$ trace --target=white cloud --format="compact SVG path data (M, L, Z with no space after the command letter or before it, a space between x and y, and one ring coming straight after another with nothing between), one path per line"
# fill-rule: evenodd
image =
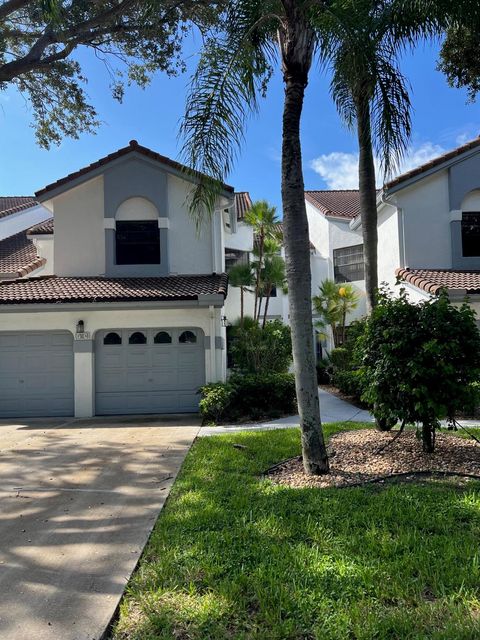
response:
M358 188L358 153L333 152L329 154L324 154L311 161L310 166L322 179L329 189L354 189ZM441 146L430 142L427 142L420 145L415 145L410 148L401 164L400 168L396 175L409 171L444 153L445 149ZM376 158L375 163L377 181L378 185L382 183L383 177L380 167L380 162Z

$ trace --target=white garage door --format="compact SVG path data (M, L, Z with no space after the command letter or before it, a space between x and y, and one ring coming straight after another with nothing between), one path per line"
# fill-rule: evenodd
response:
M186 328L182 329L159 328L155 329L110 330L98 332L96 338L95 356L96 360L96 411L97 415L116 414L167 413L198 411L199 400L198 389L205 381L205 366L204 333L199 329Z
M73 336L68 332L0 332L0 417L72 416L74 412L74 375Z

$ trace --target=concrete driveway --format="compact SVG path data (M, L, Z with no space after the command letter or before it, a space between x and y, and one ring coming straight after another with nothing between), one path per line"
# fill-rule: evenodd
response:
M30 420L13 423L0 422L0 639L5 640L99 640L119 601L126 583L134 568L186 454L199 429L198 416L142 417L87 420Z

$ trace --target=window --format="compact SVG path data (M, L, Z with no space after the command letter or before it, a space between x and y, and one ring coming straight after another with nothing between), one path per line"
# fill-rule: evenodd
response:
M154 338L154 344L171 344L172 340L171 336L168 332L162 331L156 334Z
M249 254L248 252L232 249L225 249L225 267L227 274L232 267L238 264L249 264Z
M179 338L179 342L183 344L192 343L196 343L197 339L195 334L193 332L189 331L184 331L180 336Z
M363 244L333 250L334 276L336 283L359 281L364 279L364 263Z
M464 212L462 215L461 232L462 230L462 249L463 257L476 257L480 256L480 212Z
M116 221L116 265L160 264L160 232L157 221Z
M106 345L118 345L122 344L122 339L120 335L118 333L114 332L110 332L104 337L103 344Z
M133 345L137 345L146 344L147 340L145 335L141 332L134 332L129 338L129 344Z

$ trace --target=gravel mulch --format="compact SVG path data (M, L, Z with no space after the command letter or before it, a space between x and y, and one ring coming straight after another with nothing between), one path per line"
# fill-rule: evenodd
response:
M386 433L372 429L340 432L331 437L328 445L331 473L325 476L307 476L304 472L301 458L294 458L271 469L266 475L274 482L294 487L341 487L372 482L394 475L422 473L443 473L463 475L480 475L480 445L474 441L443 433L437 432L435 451L432 455L423 453L421 441L417 438L414 430L406 430L390 445L379 453L379 449L394 438L397 432Z

